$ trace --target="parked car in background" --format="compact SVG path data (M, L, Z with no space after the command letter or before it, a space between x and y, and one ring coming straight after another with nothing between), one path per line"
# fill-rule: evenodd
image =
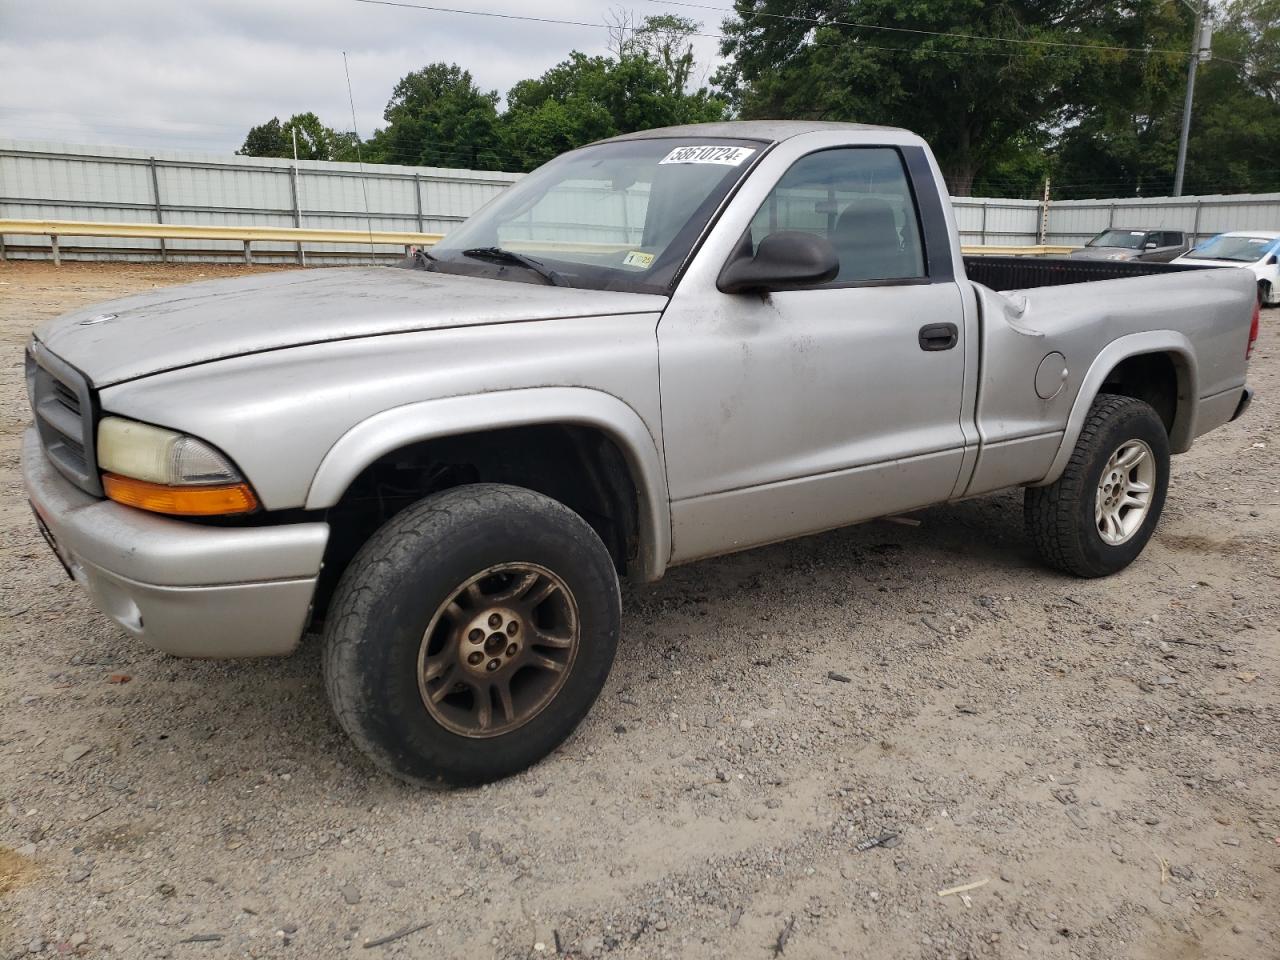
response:
M1093 238L1082 248L1073 252L1070 256L1077 259L1136 260L1151 262L1169 262L1188 251L1189 245L1183 232L1174 230L1153 230L1107 229Z
M1266 306L1280 306L1280 231L1260 231L1254 230L1222 233L1209 239L1175 260L1176 263L1203 266L1217 266L1232 265L1250 269L1257 279L1260 302Z

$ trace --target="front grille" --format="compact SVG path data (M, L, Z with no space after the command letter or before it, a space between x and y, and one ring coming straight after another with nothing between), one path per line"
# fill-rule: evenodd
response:
M95 457L93 437L94 425L92 396L87 379L77 370L51 353L38 342L32 342L28 365L31 372L30 390L34 418L45 454L53 465L65 476L84 491L98 496L102 495Z
M53 384L54 394L60 403L77 416L80 416L81 404L79 398L72 389L61 381L54 379Z

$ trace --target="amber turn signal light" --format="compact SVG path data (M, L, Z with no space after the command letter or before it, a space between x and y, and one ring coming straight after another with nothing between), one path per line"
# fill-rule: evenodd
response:
M256 509L258 505L256 497L248 485L243 483L196 486L174 486L154 483L104 472L102 479L104 491L110 499L122 504L157 513L181 516L210 516L248 513Z

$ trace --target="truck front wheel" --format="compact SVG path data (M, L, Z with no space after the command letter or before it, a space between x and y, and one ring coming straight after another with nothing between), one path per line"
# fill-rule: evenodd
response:
M1124 569L1143 551L1159 519L1167 493L1170 459L1168 438L1163 424L1151 405L1130 397L1101 393L1094 401L1073 452L1062 475L1053 484L1026 490L1024 508L1026 530L1042 559L1052 567L1082 577L1101 577Z
M480 783L508 776L538 761L571 735L602 689L614 658L620 627L620 600L617 576L606 547L585 520L558 502L523 488L479 483L434 494L390 519L364 546L345 571L335 594L323 639L324 679L338 720L357 746L382 768L410 782Z

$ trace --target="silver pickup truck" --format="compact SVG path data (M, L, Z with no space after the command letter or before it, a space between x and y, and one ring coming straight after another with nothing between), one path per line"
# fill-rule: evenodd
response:
M103 612L140 640L180 656L288 655L309 628L322 629L324 678L338 719L357 745L382 767L409 781L481 782L535 763L572 733L605 683L620 635L619 576L656 581L669 566L1009 487L1025 486L1026 535L1050 567L1083 577L1111 574L1133 561L1150 538L1166 497L1171 456L1246 409L1246 363L1258 326L1256 286L1249 271L1063 260L964 259L940 172L925 142L901 129L801 122L746 122L652 130L571 151L528 176L405 266L275 272L152 292L72 313L38 327L26 355L34 422L24 441L25 488L54 551Z

